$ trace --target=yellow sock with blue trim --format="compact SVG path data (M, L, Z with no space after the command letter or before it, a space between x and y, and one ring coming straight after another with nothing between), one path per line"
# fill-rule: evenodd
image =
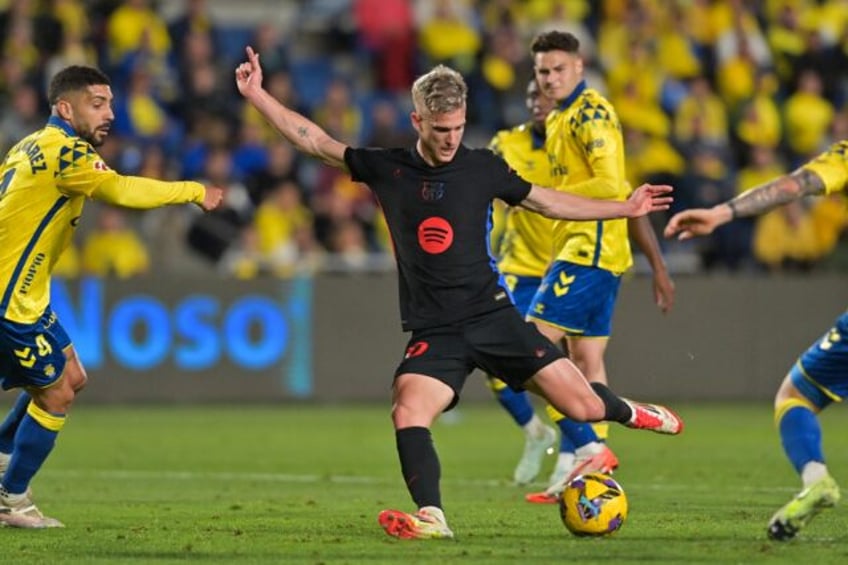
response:
M824 462L821 427L812 404L800 399L792 398L780 403L775 412L775 418L784 451L793 466L800 475L806 464L810 462Z
M41 467L54 447L56 438L64 425L66 419L64 414L52 414L42 409L30 401L25 415L19 424L10 461L3 478L3 488L10 493L15 494L24 493L33 477Z

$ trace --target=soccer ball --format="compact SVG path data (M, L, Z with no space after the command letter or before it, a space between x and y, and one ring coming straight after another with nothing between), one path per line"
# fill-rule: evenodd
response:
M600 473L590 473L576 477L570 481L561 495L559 504L561 519L568 530L573 534L579 536L601 536L610 534L621 528L627 516L628 502L622 487L608 475Z

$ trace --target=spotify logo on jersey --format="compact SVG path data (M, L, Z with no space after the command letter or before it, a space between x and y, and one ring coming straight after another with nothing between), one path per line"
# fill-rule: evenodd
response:
M430 217L421 222L418 227L418 241L423 250L431 254L440 254L447 250L451 245L453 241L454 235L453 229L447 220L439 217Z

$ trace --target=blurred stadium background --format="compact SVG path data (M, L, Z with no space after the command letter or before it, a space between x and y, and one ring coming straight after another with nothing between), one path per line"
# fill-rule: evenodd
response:
M397 315L394 268L382 218L369 191L336 171L295 154L238 96L232 76L247 43L260 51L268 90L350 144L394 146L410 141L408 88L415 76L442 62L464 73L470 86L467 145L484 146L498 129L525 122L524 89L533 72L527 46L535 33L552 28L570 30L582 40L589 84L605 93L617 108L625 130L630 182L669 182L677 187L675 209L713 204L794 167L848 133L848 0L240 0L147 1L13 0L0 3L3 60L0 77L0 146L4 150L46 121L45 85L57 70L71 63L97 64L113 77L117 119L102 155L119 172L168 179L195 178L227 188L224 209L206 216L185 207L133 214L90 203L73 248L63 257L54 289L54 306L74 339L92 378L85 398L102 401L387 400L391 373L405 346ZM679 290L676 310L664 318L653 308L647 266L640 260L623 288L608 358L613 382L621 392L662 399L767 399L797 354L824 331L845 305L848 209L844 194L802 202L751 221L739 221L698 242L662 242ZM486 398L480 379L473 380L467 397ZM667 217L654 216L658 231Z

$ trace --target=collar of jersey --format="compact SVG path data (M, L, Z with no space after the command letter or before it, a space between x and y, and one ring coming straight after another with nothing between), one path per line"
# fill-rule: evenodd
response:
M580 96L587 87L585 80L581 80L576 86L573 92L567 97L561 101L558 107L559 110L564 110L570 106L574 102L578 96Z
M57 116L50 116L46 125L56 127L62 130L66 133L71 136L77 136L77 134L71 125L64 120Z

